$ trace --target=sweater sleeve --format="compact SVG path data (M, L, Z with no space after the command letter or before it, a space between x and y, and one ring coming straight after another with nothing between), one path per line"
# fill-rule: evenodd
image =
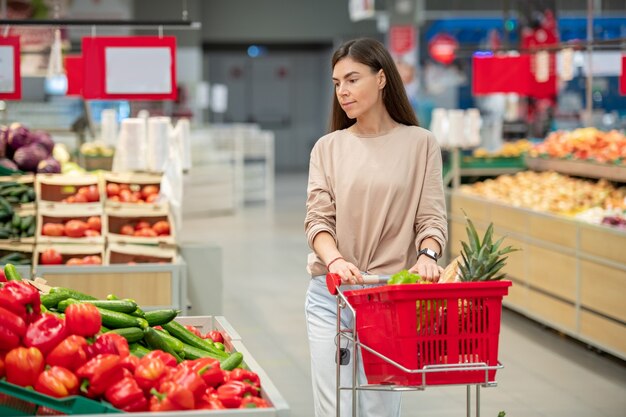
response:
M424 173L425 177L420 201L416 215L415 221L416 241L415 239L416 250L419 251L421 242L425 239L430 237L439 243L443 254L447 240L447 219L442 174L442 161L440 149L433 136L428 134L428 154Z
M305 226L305 230L309 246L313 249L313 240L318 233L325 231L329 233L336 240L336 208L333 194L328 181L328 176L320 147L318 142L314 147L311 153L307 194Z

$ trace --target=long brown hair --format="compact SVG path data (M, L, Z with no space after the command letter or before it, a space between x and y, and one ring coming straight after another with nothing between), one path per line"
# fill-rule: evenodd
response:
M386 109L393 120L404 125L419 126L417 118L409 101L401 78L393 59L382 43L376 40L368 38L361 38L344 42L334 53L332 59L332 69L341 60L348 57L371 68L374 73L382 69L386 77L386 84L383 90L383 102ZM357 121L349 118L340 106L336 94L333 94L333 101L329 132L347 128Z

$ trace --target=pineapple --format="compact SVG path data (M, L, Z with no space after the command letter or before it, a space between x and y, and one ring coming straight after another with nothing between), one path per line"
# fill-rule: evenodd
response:
M481 242L472 221L465 215L467 224L466 230L468 237L469 243L462 242L463 249L461 252L461 259L458 263L459 281L464 282L487 281L499 280L505 277L505 273L498 273L504 267L507 257L502 256L507 254L519 250L510 246L500 249L504 237L494 243L492 242L493 228L493 223L490 223Z

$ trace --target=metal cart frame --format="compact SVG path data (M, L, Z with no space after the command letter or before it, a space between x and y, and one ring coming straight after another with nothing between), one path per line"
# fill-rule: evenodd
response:
M358 392L362 390L389 391L422 391L429 387L442 385L426 385L426 374L433 373L455 371L485 371L485 382L474 384L448 384L443 386L458 385L466 385L466 407L467 417L471 417L471 386L476 385L476 403L475 407L476 417L480 417L480 387L492 387L497 386L497 382L488 380L488 371L502 369L503 365L499 362L494 367L483 362L456 364L426 365L421 369L409 369L362 343L358 339L356 328L356 311L350 304L338 286L336 286L337 311L336 358L336 416L341 417L341 391L352 390L352 416L356 417L358 413ZM407 373L414 374L422 374L422 384L417 386L391 385L379 385L371 384L359 385L358 380L358 370L360 359L360 349L364 349L381 359ZM352 369L352 387L342 387L340 383L341 379L341 341L343 337L352 343L353 350ZM352 329L341 329L341 311L347 307L353 315Z

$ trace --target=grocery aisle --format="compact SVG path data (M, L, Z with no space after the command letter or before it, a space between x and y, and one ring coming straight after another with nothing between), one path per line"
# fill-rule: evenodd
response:
M306 184L306 175L283 175L276 178L276 201L273 211L262 205L249 206L235 216L185 219L182 241L205 239L220 244L223 249L224 297L224 314L242 336L245 344L274 382L291 407L293 417L308 417L313 415L309 364L303 309L303 302L307 284L305 260L308 249L303 232L304 205ZM626 365L619 361L603 357L514 313L505 311L500 340L500 360L506 368L498 373L499 387L481 390L483 416L494 417L503 409L508 416L537 417L626 417ZM465 387L430 388L423 392L405 394L403 398L403 416L465 416ZM201 201L186 201L186 204L201 205Z

